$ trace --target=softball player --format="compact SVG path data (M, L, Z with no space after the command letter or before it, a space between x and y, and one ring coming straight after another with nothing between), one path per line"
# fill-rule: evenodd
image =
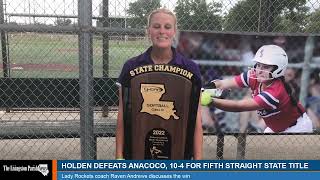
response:
M233 88L250 88L252 92L252 98L240 100L234 100L218 99L216 95L215 91L204 90L202 94L201 101L202 105L213 105L218 108L227 111L237 112L257 110L258 115L262 117L268 127L264 130L265 133L280 132L290 133L303 132L313 132L312 123L305 111L304 107L299 103L295 97L294 92L284 79L284 74L288 64L288 58L286 52L281 47L274 45L264 45L256 53L254 59L255 64L253 68L231 79L217 80L212 81L212 84L215 88L223 90ZM208 97L210 97L210 101L208 101Z

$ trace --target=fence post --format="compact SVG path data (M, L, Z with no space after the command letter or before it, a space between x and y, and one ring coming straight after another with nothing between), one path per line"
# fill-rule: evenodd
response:
M10 67L9 60L7 52L7 45L6 32L2 30L1 31L1 48L3 64L3 73L4 77L10 77ZM0 0L0 24L4 24L5 23L4 18L4 7L3 0Z
M245 159L246 143L246 135L247 137L246 133L239 133L236 135L237 141L237 152L236 159Z
M300 92L299 99L303 106L307 105L305 101L308 93L308 89L310 77L310 62L312 58L314 47L315 41L315 37L313 36L308 36L307 40L306 41L304 52L304 59L302 72L301 81Z
M217 159L221 160L223 159L224 147L224 134L222 132L218 132L217 135L217 151L216 153Z
M92 35L92 2L87 0L78 0L78 13L79 15L78 22L80 30L79 35L79 67L80 65L79 74L79 83L80 91L79 89L80 97L80 135L81 155L81 159L96 159L96 148L96 140L94 136L93 101L93 58Z
M2 30L1 31L1 50L2 54L3 68L3 77L7 78L10 77L10 60L8 56L9 54L7 50L7 43L6 32ZM3 0L0 0L0 24L5 24L4 12L5 8L4 7ZM10 109L8 108L6 108L6 112L10 112Z
M104 32L102 36L103 38L102 44L103 50L103 77L106 78L109 76L109 36L107 32ZM101 3L103 4L102 8L102 12L103 16L102 21L103 28L105 28L109 27L109 21L108 4L109 0L105 0ZM103 117L107 117L109 113L109 109L107 105L102 107L102 115Z

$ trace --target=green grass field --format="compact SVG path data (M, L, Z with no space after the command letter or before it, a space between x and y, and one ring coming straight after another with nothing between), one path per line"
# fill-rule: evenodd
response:
M79 62L78 35L58 34L45 34L23 33L10 33L8 36L8 41L9 61L11 65L11 70L10 77L28 77L32 78L36 77L49 78L75 78L79 77L79 69L78 71ZM126 60L143 52L149 45L147 41L139 39L134 41L114 40L109 40L109 77L117 77L119 74L123 64ZM102 57L103 52L101 36L94 36L93 41L93 65L94 77L102 77L103 68L102 67L103 62ZM71 69L45 68L41 66L37 67L36 64L43 65L50 65L54 66L57 65L69 67L73 67ZM3 77L3 72L1 68L1 73ZM29 67L31 63L33 66Z

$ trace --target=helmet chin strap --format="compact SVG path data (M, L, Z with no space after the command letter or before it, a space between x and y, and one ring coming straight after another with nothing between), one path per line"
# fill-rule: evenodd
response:
M255 77L249 76L249 78L254 79L261 80L262 81L266 81L274 79L276 79L272 77L272 72L271 71L259 70L257 71L261 71L269 74L270 76L271 74L271 77L265 78L258 78L257 75ZM250 71L254 71L252 72L256 73L256 68L252 67L248 67Z

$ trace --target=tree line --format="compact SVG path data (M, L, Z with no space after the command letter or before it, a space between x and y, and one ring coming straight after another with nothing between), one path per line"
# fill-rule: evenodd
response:
M174 9L175 12L178 19L178 29L183 30L210 31L230 31L253 32L281 32L320 33L320 9L311 8L307 6L307 0L289 0L285 1L279 0L265 0L261 1L253 0L243 0L239 1L227 11L223 9L222 3L218 2L208 2L205 0L178 0ZM140 28L147 25L147 15L153 10L161 7L160 0L139 0L130 3L127 12L131 18L128 18L127 25L134 28Z

